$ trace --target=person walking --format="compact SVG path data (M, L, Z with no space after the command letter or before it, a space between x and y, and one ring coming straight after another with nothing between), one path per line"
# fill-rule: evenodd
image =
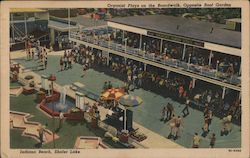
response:
M210 138L210 148L214 148L215 143L216 139L216 137L214 136L216 136L214 132Z
M161 119L159 120L164 121L166 120L166 107L165 105L161 111Z
M108 89L108 85L107 81L105 81L103 87L103 91L106 91Z
M167 120L170 120L172 116L173 112L174 109L172 104L168 103L167 106Z
M63 63L63 57L61 57L60 60L60 66L62 72L63 70L63 65L64 61Z
M208 115L205 115L204 120L204 124L202 128L203 131L202 136L205 137L206 137L209 132L208 118Z
M48 61L47 56L44 61L45 70L46 68L47 70L47 63Z
M193 138L193 144L192 148L199 148L199 147L201 140L200 135L199 137L198 133L195 133L195 134Z
M63 122L64 120L64 116L63 112L59 111L59 124L58 129L61 129L62 127Z
M231 124L232 116L230 113L229 115L223 118L222 121L221 136L226 135L228 135L229 131L230 133L232 129Z
M143 76L141 71L138 75L138 87L142 87L142 78Z
M187 117L185 116L189 115L189 111L190 101L187 97L184 109L182 110L183 116L183 117Z
M71 57L68 57L68 66L71 70L72 68L72 61Z
M66 70L68 66L67 65L67 58L68 57L64 56L64 70Z
M47 126L47 124L44 125L46 126L44 126L40 124L37 130L38 132L40 142L40 146L41 148L44 141L44 133L45 129Z
M208 130L209 132L209 127L211 124L213 115L212 110L209 110L208 113Z
M87 68L85 64L82 66L83 73L81 77L83 78L85 76Z
M108 81L108 89L111 89L113 87L111 81Z
M180 138L180 131L181 125L183 128L183 124L182 119L179 115L175 120L176 134L175 132L174 140L176 140L179 136Z
M132 81L132 79L131 75L128 75L127 78L128 90L130 90L130 86Z
M32 54L32 60L34 60L35 53L33 49Z

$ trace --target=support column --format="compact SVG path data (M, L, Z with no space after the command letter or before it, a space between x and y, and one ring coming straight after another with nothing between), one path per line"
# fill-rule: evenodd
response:
M144 63L144 70L145 72L147 68L147 64L145 63Z
M226 87L223 87L222 95L222 99L224 99L226 91Z
M43 89L47 91L48 89L49 91L49 84L48 77L44 75L42 75L41 78L41 86Z
M219 60L217 60L216 65L216 74L219 70L218 71L219 68Z
M50 31L50 41L51 45L54 45L55 43L55 30L51 28Z
M167 79L169 76L170 70L169 72L167 69Z
M84 98L84 94L79 92L76 92L75 97L76 95L76 107L81 109L84 110L85 109Z
M238 75L241 75L241 62L240 64L239 71Z
M209 68L211 66L211 62L213 55L212 50L210 51L209 60L209 64L208 62Z
M182 60L184 60L186 51L186 44L184 44L182 55Z
M142 34L140 34L140 38L139 49L140 51L142 48Z
M162 46L163 48L163 39L161 39L160 48L160 53L162 53L162 48L163 50Z
M68 37L70 37L70 8L68 8Z
M125 35L125 31L123 29L122 38L122 42L124 42Z
M15 33L14 26L14 22L13 13L11 13L11 20L12 32L12 36L14 44L15 42L15 34L14 31Z
M127 38L123 39L125 40L125 50L124 50L126 54L127 52Z
M109 52L107 52L107 66L109 66L109 59L110 61L109 56Z
M28 33L27 32L27 16L25 12L24 14L24 18L25 24L24 22L25 26L25 35L26 37Z
M195 84L196 80L195 78L192 78L192 88L195 88Z
M143 43L143 57L145 57L146 51L146 43Z

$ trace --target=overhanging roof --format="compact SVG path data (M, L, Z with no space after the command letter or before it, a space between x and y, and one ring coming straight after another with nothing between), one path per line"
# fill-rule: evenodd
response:
M197 20L189 19L181 17L168 16L164 15L150 15L148 16L136 16L116 18L111 19L108 21L120 24L140 28L145 29L149 31L155 31L179 36L186 37L201 41L218 44L231 47L241 48L241 32L233 31L224 29L225 25ZM213 27L213 31L211 34L210 32ZM177 25L180 27L177 29Z
M70 28L69 25L66 23L59 22L57 21L49 20L48 25L49 28L52 28L58 31L65 32L66 32L70 29L71 30L77 29L78 27L74 25L70 25Z
M90 18L85 17L81 15L76 17L72 17L71 16L70 21L76 22L78 25L82 25L84 28L87 27L85 28L90 27L97 26L106 25L107 23L106 21L102 20L96 20L96 21Z
M48 12L46 10L34 8L11 8L10 11L10 13L28 13L43 12Z

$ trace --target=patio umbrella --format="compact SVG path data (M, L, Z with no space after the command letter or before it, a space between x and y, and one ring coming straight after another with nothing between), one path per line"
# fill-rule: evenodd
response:
M119 103L122 105L127 106L131 106L132 107L138 105L139 105L143 102L141 98L137 96L127 95L122 96L119 100Z
M112 88L107 90L101 94L101 98L104 100L117 100L124 95L125 95L125 93L123 89L116 88Z

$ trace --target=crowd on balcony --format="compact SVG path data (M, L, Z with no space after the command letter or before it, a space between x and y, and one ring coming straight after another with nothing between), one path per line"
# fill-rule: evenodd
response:
M204 70L213 70L222 74L221 77L229 78L233 76L239 76L240 68L240 64L241 62L240 57L229 55L217 52L212 52L211 61L209 61L210 55L210 51L205 49L193 47L194 46L186 46L185 54L183 54L184 47L182 44L163 40L162 47L161 46L161 40L151 37L142 35L142 39L140 44L140 35L135 33L120 30L116 29L105 35L92 32L92 34L95 38L95 39L108 41L109 40L115 43L120 44L126 46L133 48L139 49L149 56L155 59L164 60L173 59L194 65L199 67L202 66Z

